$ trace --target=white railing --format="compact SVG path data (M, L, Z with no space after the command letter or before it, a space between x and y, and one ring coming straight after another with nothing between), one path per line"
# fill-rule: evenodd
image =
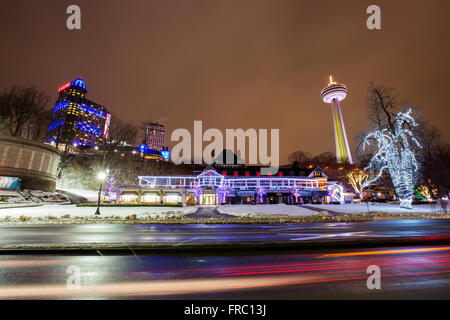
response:
M143 188L149 189L154 188L185 188L204 187L219 188L223 187L240 190L261 188L265 189L282 190L290 190L294 189L305 190L320 190L319 180L293 177L256 177L246 178L236 177L230 178L215 176L139 176L139 185Z

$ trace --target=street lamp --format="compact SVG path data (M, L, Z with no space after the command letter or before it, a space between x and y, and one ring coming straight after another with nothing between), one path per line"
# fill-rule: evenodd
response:
M95 213L95 215L100 215L100 202L102 189L102 185L108 174L108 172L107 170L98 173L97 177L100 181L100 186L98 196L97 209Z

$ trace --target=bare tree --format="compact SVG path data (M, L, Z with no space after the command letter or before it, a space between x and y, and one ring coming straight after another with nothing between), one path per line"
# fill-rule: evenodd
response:
M302 151L296 151L289 155L289 158L288 158L291 163L293 163L297 162L299 166L306 165L311 161L311 157L312 158L310 153Z
M12 136L35 140L41 139L43 135L43 127L49 124L48 112L46 108L49 102L49 98L44 91L40 91L33 87L26 88L20 87L14 87L0 91L0 128Z
M52 111L48 109L45 109L40 112L36 114L36 117L27 123L23 131L22 138L35 141L42 142L45 140L46 135L51 119L52 115Z
M324 152L317 155L312 158L312 162L313 162L318 165L323 166L332 166L337 165L336 158L336 157L333 153L329 152Z
M421 122L417 131L417 137L421 144L422 148L421 152L419 154L418 160L420 163L421 171L420 184L428 189L428 193L435 199L439 197L443 197L447 196L450 189L450 145L442 141L441 134L437 128L429 127L425 122Z
M123 145L128 144L133 145L136 141L139 129L133 122L126 122L116 117L112 117L109 132L109 143L115 145Z
M392 89L388 89L384 87L380 86L376 86L371 82L369 89L369 93L367 98L368 112L368 119L376 125L376 129L380 130L387 129L393 132L395 130L396 110L398 108L398 104L396 100L396 95L394 94Z

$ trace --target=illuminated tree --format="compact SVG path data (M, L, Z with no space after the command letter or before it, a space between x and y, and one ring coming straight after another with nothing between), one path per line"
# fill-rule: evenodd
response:
M105 196L110 196L110 195L114 190L116 186L117 183L115 178L114 173L113 173L109 176L108 181L105 187Z
M365 187L379 179L384 171L388 171L390 175L395 189L400 199L400 208L411 209L414 192L414 186L418 169L418 163L415 158L414 147L421 147L419 143L413 135L410 129L417 126L417 124L411 115L411 109L404 113L400 111L396 116L392 127L378 130L370 133L363 140L364 152L367 146L374 142L377 147L368 165L365 170L377 173L374 177L366 181L363 185Z
M420 185L417 189L418 193L424 197L426 199L431 199L433 198L433 194L436 195L438 194L438 191L436 187L435 186L431 186L431 193L430 191L430 187L426 185Z
M418 200L422 201L426 201L427 199L426 197L422 195L418 189L419 188L415 188L414 190L415 194L415 198Z
M366 182L370 180L372 177L367 173L361 170L356 170L358 171L353 171L347 174L346 176L349 183L360 197L362 196L362 192L365 187L367 187Z

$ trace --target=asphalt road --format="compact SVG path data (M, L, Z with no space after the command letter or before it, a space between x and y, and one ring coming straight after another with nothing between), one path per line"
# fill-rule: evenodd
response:
M274 254L260 253L240 255L216 255L212 254L190 255L103 255L99 252L95 255L0 255L0 299L201 299L426 299L450 299L450 246L433 246L335 250L295 251ZM369 290L367 286L367 267L377 265L381 271L381 290ZM78 288L76 279L80 280Z
M177 246L201 244L234 244L238 245L251 244L280 243L298 243L311 241L368 240L375 241L395 239L403 239L420 241L431 240L450 240L450 220L391 220L389 221L376 221L352 223L323 223L301 224L271 225L244 225L222 224L218 225L200 224L178 225L140 225L106 224L54 225L0 225L0 249L20 247L50 247L55 244L62 246L67 245L84 246L89 247L99 245L121 246L136 245L147 246L158 245Z

